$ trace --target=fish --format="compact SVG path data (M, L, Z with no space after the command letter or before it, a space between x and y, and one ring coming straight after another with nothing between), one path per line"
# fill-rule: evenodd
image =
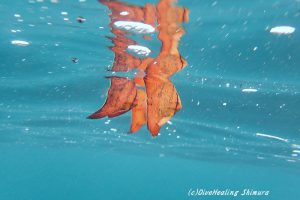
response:
M98 119L106 117L112 118L131 111L131 120L130 133L136 133L142 126L146 125L153 138L158 135L162 126L166 123L183 107L178 93L175 86L169 79L172 76L187 66L187 62L179 53L178 46L181 38L185 33L182 23L188 22L188 8L176 7L176 0L161 0L155 5L147 3L144 7L127 4L119 1L100 0L101 3L109 8L111 15L109 13L111 32L115 37L106 37L112 41L113 46L109 47L115 54L112 68L110 70L116 72L129 72L137 69L135 77L131 78L114 76L110 77L111 82L104 105L97 111L90 115L88 119ZM150 50L142 57L131 54L127 49L131 46L137 47L140 44L127 36L134 34L141 34L145 40L152 40L151 34L156 30L157 36L162 45L159 54L155 57L149 57Z

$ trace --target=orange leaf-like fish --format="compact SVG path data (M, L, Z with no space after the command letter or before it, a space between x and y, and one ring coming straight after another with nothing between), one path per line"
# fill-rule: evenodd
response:
M178 50L178 46L180 39L185 32L181 24L188 21L188 10L184 8L175 7L176 0L160 0L157 5L147 4L143 7L131 5L117 1L111 0L100 0L100 2L107 6L111 11L110 17L111 21L110 25L111 31L116 37L109 37L113 44L110 48L115 54L112 71L130 71L134 69L138 70L135 77L131 79L119 77L111 77L111 82L106 101L102 108L89 117L93 119L107 117L115 117L131 110L132 118L130 132L137 132L145 123L153 136L157 136L162 126L176 114L182 107L180 99L175 87L168 78L184 68L187 64L186 60L181 56ZM162 44L160 52L157 57L153 58L149 57L143 58L134 56L127 51L128 45L137 45L139 43L128 37L127 29L121 30L113 25L119 21L125 22L142 23L146 26L150 25L158 31L158 38ZM143 39L151 39L150 35L144 35Z
M111 85L109 90L108 93L106 101L102 107L102 108L88 117L91 119L96 119L106 117L106 116L111 117L115 117L127 112L127 111L131 110L134 105L135 99L137 95L137 89L136 89L134 81L126 78L120 77L111 77Z
M175 113L181 109L181 102L178 94L175 87L169 79L163 79L158 76L145 76L145 80L147 95L147 123L149 131L155 136L159 133L160 127L164 125Z

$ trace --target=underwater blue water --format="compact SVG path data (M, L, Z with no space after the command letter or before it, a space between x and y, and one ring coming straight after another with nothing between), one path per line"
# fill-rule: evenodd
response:
M181 55L188 61L188 66L171 78L180 96L183 108L162 128L159 136L153 139L144 126L137 134L128 134L131 120L130 112L113 119L90 120L85 119L104 103L110 80L104 78L113 61L113 53L106 47L112 44L105 36L110 36L108 9L95 0L68 1L58 0L25 0L19 1L1 0L0 5L0 94L0 200L41 200L66 199L109 200L160 199L164 200L201 199L247 199L300 200L299 180L300 168L300 56L300 35L299 31L300 13L300 0L294 0L226 0L222 1L208 0L179 0L178 4L190 10L190 22L184 25L186 33L182 38L179 48ZM247 189L271 191L268 196L188 196L189 189L241 190ZM270 28L283 25L297 28L294 33L287 35L275 35L270 33ZM159 49L157 41L148 41L147 46L156 54ZM157 3L155 1L128 1L133 4ZM81 24L76 21L79 15L87 20ZM11 44L14 40L27 41L21 45ZM77 59L77 63L72 62L73 57Z

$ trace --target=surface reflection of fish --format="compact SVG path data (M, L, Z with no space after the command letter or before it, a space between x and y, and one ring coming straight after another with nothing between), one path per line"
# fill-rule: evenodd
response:
M181 109L181 102L175 87L168 78L186 66L186 61L180 54L178 50L178 46L180 38L184 34L184 30L181 24L188 21L188 10L184 8L175 7L176 0L160 0L157 5L146 4L144 7L130 5L122 2L105 0L100 0L100 2L107 6L111 11L110 17L111 21L110 23L111 31L116 37L109 37L114 45L111 48L115 55L112 71L129 71L135 69L139 70L137 74L132 80L124 77L110 77L111 81L111 85L107 96L107 100L100 110L89 116L92 119L107 117L115 117L131 110L132 112L132 119L130 132L136 132L142 126L147 123L148 129L154 137L159 133L160 129L175 113ZM144 39L152 39L148 34L156 31L158 32L158 38L162 44L160 52L157 57L153 58L136 56L129 53L128 46L133 45L137 48L137 42L126 37L129 33L144 34Z

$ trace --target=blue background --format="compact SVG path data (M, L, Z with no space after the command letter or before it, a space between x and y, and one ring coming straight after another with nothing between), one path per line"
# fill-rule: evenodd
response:
M79 1L40 2L32 0L13 1L2 0L0 4L0 95L0 200L85 199L89 200L112 199L132 200L137 199L230 199L234 197L191 197L187 195L190 188L243 190L245 188L271 191L268 197L246 197L250 199L296 200L300 198L299 182L300 120L300 36L299 32L300 2L296 0L257 0L239 1L227 0L221 1L199 0L179 1L179 5L186 7L190 10L190 22L184 25L186 33L181 40L179 50L190 65L171 78L179 93L183 106L182 110L171 119L172 124L166 124L157 138L152 138L145 127L135 135L127 135L130 125L130 112L112 120L86 120L87 116L97 110L105 101L109 80L104 78L113 61L113 53L106 47L112 44L105 36L110 35L108 9L95 0ZM294 26L297 30L291 35L271 35L270 28L282 25ZM156 40L146 41L142 44L152 49L154 56L158 53L160 43ZM10 44L12 40L26 40L31 44L24 47ZM79 16L86 18L86 22L80 25L75 19ZM241 92L246 88L254 88L258 91L254 93ZM126 2L141 5L150 1L131 1ZM79 58L77 65L71 61L73 57ZM262 134L280 138L262 137ZM20 18L13 16L20 13ZM240 196L235 199L246 199ZM61 12L69 13L63 16Z

